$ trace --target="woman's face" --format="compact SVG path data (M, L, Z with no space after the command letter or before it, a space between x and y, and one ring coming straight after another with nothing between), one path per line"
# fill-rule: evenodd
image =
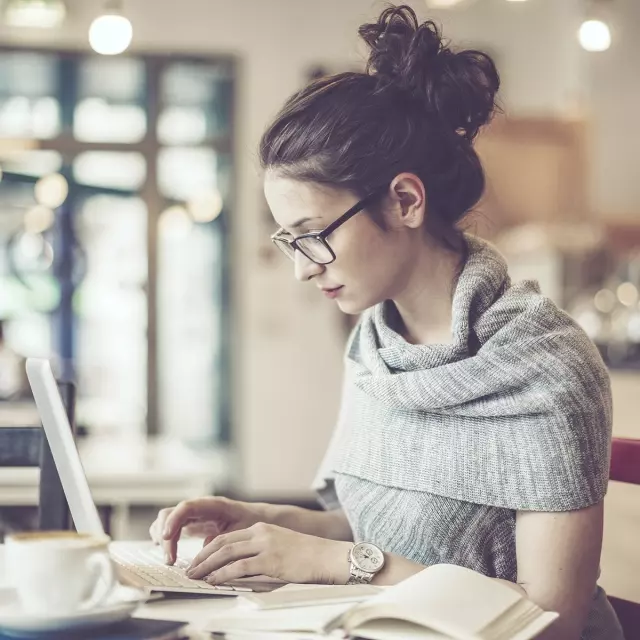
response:
M337 259L328 265L315 264L299 251L295 252L293 265L296 278L301 281L311 281L329 298L334 299L344 313L357 314L382 301L395 298L405 287L411 272L411 265L417 249L415 226L407 225L402 215L385 215L386 230L379 227L364 210L348 220L326 238ZM352 207L359 199L347 191L281 177L268 171L265 181L264 190L267 201L275 220L291 238L313 231L321 231ZM394 194L390 189L389 208L393 211L395 204L400 209L400 201L394 202Z

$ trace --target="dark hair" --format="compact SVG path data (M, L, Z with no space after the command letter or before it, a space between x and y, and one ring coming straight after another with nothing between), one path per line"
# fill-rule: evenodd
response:
M495 109L495 99L499 86L499 76L492 58L476 50L452 51L433 21L419 22L412 8L405 5L385 9L375 23L361 25L358 33L371 49L365 73L349 72L318 79L291 97L263 135L260 146L261 165L286 177L348 189L362 199L403 171L415 173L425 184L430 221L450 231L480 199L485 187L484 171L472 144L481 127L489 121Z

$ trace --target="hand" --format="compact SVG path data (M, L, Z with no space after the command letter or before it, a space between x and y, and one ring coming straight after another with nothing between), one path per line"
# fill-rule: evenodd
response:
M175 507L161 510L149 530L150 536L154 543L163 546L167 564L175 563L177 555L177 545L183 531L188 535L204 537L206 545L217 536L221 534L247 528L264 518L263 505L236 501L221 497L206 497L181 502Z
M259 522L245 529L219 535L202 549L194 559L186 576L193 579L203 579L212 584L221 584L244 577L255 576L266 576L289 582L331 584L346 584L349 577L348 553L352 543L326 539L300 533L274 525Z

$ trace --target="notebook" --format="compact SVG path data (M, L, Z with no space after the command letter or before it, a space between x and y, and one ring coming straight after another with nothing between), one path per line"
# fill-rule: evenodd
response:
M345 602L327 604L325 600L317 600L321 604L275 608L268 605L268 594L262 597L267 603L262 609L247 607L241 595L235 608L222 612L209 620L204 629L214 633L257 632L291 632L325 634L339 631L350 636L375 640L409 639L422 640L528 640L537 636L558 617L557 613L544 611L517 591L504 584L463 567L447 564L439 564L428 568L396 585L387 588L359 603Z

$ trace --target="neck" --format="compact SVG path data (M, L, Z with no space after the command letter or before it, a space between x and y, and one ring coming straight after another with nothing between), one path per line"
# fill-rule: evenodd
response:
M420 251L404 288L393 300L399 315L401 331L407 341L416 344L449 344L452 340L452 301L461 261L460 253L438 246L431 245Z

